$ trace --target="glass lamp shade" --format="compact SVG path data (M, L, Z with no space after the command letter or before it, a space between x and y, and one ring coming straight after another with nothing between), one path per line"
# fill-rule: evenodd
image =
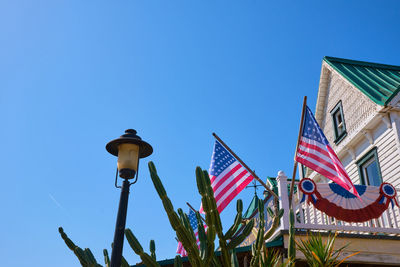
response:
M117 165L120 175L120 177L128 179L134 178L138 168L139 152L139 145L130 143L125 143L118 145L118 160Z
M138 162L139 158L144 158L152 154L153 150L152 146L141 139L137 134L136 130L132 129L127 129L123 135L118 138L111 141L106 145L106 150L111 154L118 157L118 164L117 164L120 178L129 179L134 178L138 170Z

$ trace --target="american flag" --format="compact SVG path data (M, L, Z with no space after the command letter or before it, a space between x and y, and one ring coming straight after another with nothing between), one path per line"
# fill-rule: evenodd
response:
M196 242L199 248L200 248L200 241L198 235L198 223L195 212L191 209L189 211L188 218L191 226L194 232L196 238ZM178 242L178 245L176 253L181 255L182 256L187 256L187 253L183 246L181 242ZM206 226L205 227L206 229Z
M216 201L218 211L221 213L224 208L253 180L253 176L230 154L228 150L223 147L216 139L213 151L209 172L210 179ZM201 206L200 211L203 211Z
M324 134L320 128L310 109L307 106L306 108L302 133L296 155L296 161L313 170L338 184L351 193L356 196L359 197L358 193L339 159L333 150Z

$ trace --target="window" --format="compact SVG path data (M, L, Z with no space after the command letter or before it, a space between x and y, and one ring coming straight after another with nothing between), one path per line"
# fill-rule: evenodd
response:
M359 173L361 179L361 183L365 185L379 186L382 182L382 180L380 168L377 153L377 148L375 147L357 162Z
M337 144L345 137L347 133L346 130L343 111L341 100L339 102L331 112L333 124L335 138L334 142Z

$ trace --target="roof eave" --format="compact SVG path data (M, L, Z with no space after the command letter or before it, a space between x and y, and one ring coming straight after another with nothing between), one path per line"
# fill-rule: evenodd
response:
M398 86L391 96L386 100L384 104L385 106L389 105L390 102L397 96L400 91L400 86Z
M320 77L318 88L317 103L316 102L315 115L316 119L320 126L323 127L322 122L323 124L323 119L325 111L324 107L327 95L327 88L329 83L330 77L330 71L325 64L322 64L321 72Z
M329 60L332 57L324 57L324 61L342 76L346 79L354 86L366 95L372 101L377 104L381 106L385 106L388 102L388 101L383 102L383 101L378 100L372 96L366 91L356 83L348 76L339 69ZM388 100L392 98L392 97L397 94L394 93ZM397 88L396 92L398 90Z

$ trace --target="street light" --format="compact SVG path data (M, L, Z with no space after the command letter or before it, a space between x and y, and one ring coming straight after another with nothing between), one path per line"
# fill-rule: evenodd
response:
M122 255L127 209L130 185L136 183L138 176L139 158L144 158L152 154L153 150L150 144L144 141L136 134L136 130L128 129L120 138L110 141L106 146L106 150L111 154L118 157L117 168L117 172L115 180L115 186L121 189L121 193L117 217L111 259L111 267L120 267ZM118 174L123 179L122 187L117 185L117 178ZM133 182L129 181L133 178Z

